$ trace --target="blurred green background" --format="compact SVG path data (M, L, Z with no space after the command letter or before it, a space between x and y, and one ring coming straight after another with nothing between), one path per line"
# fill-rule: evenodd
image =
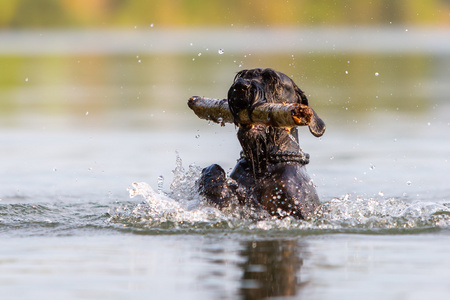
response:
M213 1L191 0L147 1L115 0L9 0L0 2L0 25L5 28L74 28L147 26L151 23L169 27L188 26L228 26L232 24L246 26L291 26L380 25L392 22L396 24L433 25L445 26L449 24L450 2L443 0L402 0L394 1L390 0L370 1L347 0L339 1L315 0L283 1L270 0L248 1L226 0Z
M235 73L242 68L271 67L287 74L310 96L312 105L328 118L340 117L350 123L363 119L368 114L387 111L396 114L421 114L447 99L449 74L449 48L450 2L442 0L368 1L349 0L345 1L197 1L53 0L9 0L0 2L0 123L4 126L25 126L33 124L33 118L54 119L67 126L130 126L141 128L172 124L166 116L172 112L181 121L192 118L186 107L186 101L192 94L221 98L225 95Z

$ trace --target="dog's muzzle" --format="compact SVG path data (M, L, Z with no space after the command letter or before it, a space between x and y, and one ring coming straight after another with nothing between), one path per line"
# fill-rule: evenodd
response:
M229 88L228 94L228 102L229 108L235 120L236 125L240 123L239 117L239 113L244 110L246 110L250 113L254 105L257 101L258 89L251 81L240 78Z

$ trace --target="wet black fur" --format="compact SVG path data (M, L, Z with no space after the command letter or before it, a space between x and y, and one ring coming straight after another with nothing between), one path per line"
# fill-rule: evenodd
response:
M240 71L236 76L228 92L228 104L233 115L235 124L239 127L237 136L244 152L228 179L222 167L215 164L204 169L198 181L199 192L210 202L221 208L227 206L233 202L260 207L268 211L271 215L282 216L291 215L298 218L305 218L311 215L319 204L319 198L303 163L292 161L278 161L272 157L276 154L291 153L297 155L304 155L299 145L297 128L288 129L262 125L244 124L239 117L239 113L243 110L251 111L258 105L264 103L300 103L308 106L308 99L302 90L286 75L271 69L253 69ZM311 133L316 136L321 136L325 130L325 124L314 111L310 126Z

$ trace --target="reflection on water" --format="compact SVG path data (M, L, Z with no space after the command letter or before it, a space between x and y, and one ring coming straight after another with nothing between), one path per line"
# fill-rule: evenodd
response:
M240 265L243 273L241 283L240 293L244 299L262 299L272 297L293 296L297 295L301 286L305 282L301 282L300 271L303 263L302 254L305 245L299 244L298 240L282 240L248 241L244 243L244 248L240 254L245 261Z

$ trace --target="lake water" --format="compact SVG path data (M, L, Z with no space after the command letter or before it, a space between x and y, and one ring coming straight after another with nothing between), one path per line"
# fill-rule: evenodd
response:
M0 294L3 299L233 299L362 299L400 299L447 298L450 294L450 186L450 85L450 33L444 30L401 28L323 30L249 31L154 31L150 29L142 31L82 32L4 32L0 34L0 112L0 236ZM311 105L327 124L327 131L321 139L314 138L305 127L299 130L302 149L311 155L308 171L317 187L323 206L312 220L248 218L245 211L224 213L200 203L192 188L201 168L217 162L228 171L233 168L240 151L234 126L221 127L198 119L185 104L191 95L224 98L235 73L241 68L271 67L287 74L308 94Z

